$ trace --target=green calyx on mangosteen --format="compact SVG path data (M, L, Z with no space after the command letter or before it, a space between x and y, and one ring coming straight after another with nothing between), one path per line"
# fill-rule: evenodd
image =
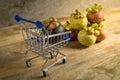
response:
M84 30L83 30L79 31L79 32L77 36L79 43L80 43L85 46L89 46L93 45L96 41L97 38L96 37L94 34L90 34L90 33Z
M85 14L79 12L77 8L76 13L72 13L70 17L70 22L72 26L72 28L76 30L80 30L86 27L87 27L88 21Z

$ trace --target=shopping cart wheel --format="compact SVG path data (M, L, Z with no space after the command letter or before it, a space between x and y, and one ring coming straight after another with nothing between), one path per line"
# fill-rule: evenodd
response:
M27 60L26 63L26 65L28 68L31 67L31 63L30 60Z
M43 76L46 77L47 75L48 70L46 69L44 69L43 72Z
M66 62L66 57L64 57L62 61L64 65Z

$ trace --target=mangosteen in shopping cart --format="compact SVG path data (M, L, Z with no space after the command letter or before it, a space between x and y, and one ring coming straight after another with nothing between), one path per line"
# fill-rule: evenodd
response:
M48 35L53 35L58 34L66 31L65 30L65 29L63 25L57 21L55 21L51 22L47 27L46 25L45 34L46 32L50 34ZM63 36L57 36L55 37L49 38L50 43L55 43L61 40L62 40Z
M56 34L60 33L65 32L65 29L61 23L59 23L59 25L57 27L52 30L52 34Z
M58 34L66 31L65 30L65 29L61 23L59 23L59 24L56 28L52 30L52 33L53 35ZM55 42L62 40L63 36L56 36L54 39Z
M63 25L56 20L55 21L53 17L52 19L53 19L46 27L47 29L52 30L52 34L57 34L65 31L65 29ZM51 18L50 17L50 19L51 19Z

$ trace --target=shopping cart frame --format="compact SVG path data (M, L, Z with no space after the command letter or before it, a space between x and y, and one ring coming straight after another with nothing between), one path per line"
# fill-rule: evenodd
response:
M19 20L18 21L22 20L26 22L34 23L37 26L30 28L32 27L23 27L23 25L21 29L25 44L25 46L27 49L25 52L24 56L25 62L27 67L31 67L31 60L36 59L34 58L42 57L45 61L43 65L42 66L43 76L46 76L48 72L49 67L50 68L61 61L64 63L66 63L66 59L67 59L66 55L59 51L61 50L58 50L62 47L64 47L68 42L69 40L70 42L70 35L71 31L61 32L63 33L54 34L48 33L48 30L44 28L42 24L41 26L41 22L39 26L38 22L37 25L35 22L28 20L25 19L20 17L21 16L17 16L19 17ZM29 52L32 52L37 54L38 55L30 58L27 58L27 56ZM46 67L47 62L51 59L55 59L55 63L54 61L51 65L47 66ZM58 55L60 55L63 57L58 58ZM51 58L48 57L49 54Z

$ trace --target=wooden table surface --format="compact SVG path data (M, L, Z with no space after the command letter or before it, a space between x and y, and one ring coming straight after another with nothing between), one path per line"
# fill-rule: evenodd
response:
M107 38L103 41L99 43L94 44L94 45L89 47L85 47L79 44L78 41L74 41L69 43L65 48L61 49L62 52L67 55L67 63L65 64L59 64L49 69L49 75L45 78L42 77L41 66L43 62L43 59L41 58L37 59L32 61L32 67L30 68L26 68L24 61L23 54L25 50L23 41L22 36L19 29L17 25L12 26L10 27L0 28L0 80L120 80L120 8L113 8L115 9L104 10L104 11L106 18L107 27L108 33ZM69 18L60 18L59 20L64 21L62 20L66 20ZM34 54L30 54L31 57ZM52 61L48 62L51 63Z

